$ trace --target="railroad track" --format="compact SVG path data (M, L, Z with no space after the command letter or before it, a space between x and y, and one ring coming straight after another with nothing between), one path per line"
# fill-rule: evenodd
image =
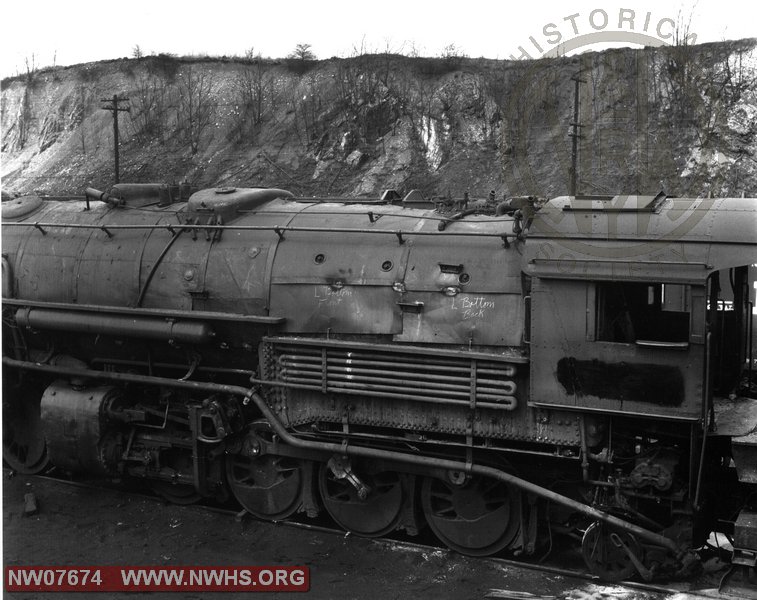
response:
M539 562L494 556L475 558L478 563L501 567L523 569L537 573L554 575L597 584L603 584L597 577L582 569L562 566L547 562ZM684 583L665 584L643 583L632 581L624 581L613 585L642 593L645 598L647 594L680 598L684 597L699 598L728 597L736 599L741 598L757 598L757 589L753 593L718 595L715 588L701 589L691 589L689 585ZM52 474L26 476L30 481L39 480L57 485L110 491L162 505L170 504L162 497L149 491L139 491L115 484L105 484L101 481L73 480L58 477ZM371 538L369 542L387 550L402 549L423 553L452 552L443 546L437 544L415 541L406 535L396 533L382 538ZM346 537L353 535L329 524L326 517L315 520L304 517L299 519L271 522L281 526L334 536ZM262 523L272 523L268 521L263 521L239 508L220 506L207 503L199 503L181 507L185 509L211 512L226 516L237 521L250 520ZM487 598L514 598L518 597L535 599L541 596L492 589ZM14 476L14 471L4 467L4 480Z

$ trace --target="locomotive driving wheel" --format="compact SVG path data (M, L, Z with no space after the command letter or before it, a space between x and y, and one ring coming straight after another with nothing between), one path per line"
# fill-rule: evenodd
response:
M360 483L365 486L362 491L347 477L338 477L327 464L321 464L319 476L319 488L324 507L335 522L344 529L364 537L380 537L394 530L399 522L405 498L403 483L400 475L394 471L367 472L359 471Z
M256 436L271 442L273 435L270 425L263 420L250 425L255 436L246 439L242 453L228 455L226 465L228 482L234 496L245 509L256 517L267 520L283 520L295 513L302 503L305 469L309 468L308 462L293 458L268 454L257 456L250 445Z
M630 551L638 557L641 557L641 548L634 536L629 533L616 531L598 521L591 524L585 532L582 541L582 554L585 562L593 574L606 581L619 581L629 578L636 572L636 568L623 546L627 546Z
M453 482L431 477L424 478L421 494L423 511L429 525L439 539L450 548L462 554L473 556L485 556L493 554L509 546L517 537L521 523L519 491L497 480L477 476L467 477L461 473L456 473Z
M40 414L40 406L42 391L39 386L27 383L27 388L23 389L21 383L7 384L3 386L3 422L2 433L3 459L14 470L23 474L35 474L44 470L49 463Z

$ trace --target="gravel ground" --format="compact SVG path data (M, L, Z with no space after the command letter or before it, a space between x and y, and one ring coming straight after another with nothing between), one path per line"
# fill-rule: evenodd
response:
M364 599L455 599L514 598L582 600L658 600L666 596L615 586L596 585L582 580L506 565L493 561L466 558L443 550L427 550L400 543L375 541L260 522L249 517L238 522L231 515L196 507L170 505L156 499L110 490L66 485L50 480L20 476L9 477L6 470L3 482L3 556L5 565L113 565L146 566L307 565L310 569L310 591L306 593L255 593L254 598ZM234 593L127 593L122 597L178 600L184 598L234 598ZM6 593L6 598L54 599L59 600L113 598L114 594ZM33 491L40 509L37 515L23 516L24 495ZM681 600L685 594L666 597Z

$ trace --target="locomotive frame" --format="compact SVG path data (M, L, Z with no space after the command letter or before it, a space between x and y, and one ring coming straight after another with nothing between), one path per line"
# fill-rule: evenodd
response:
M531 555L554 529L581 535L586 564L604 579L686 572L696 561L695 549L721 520L734 523L735 563L754 569L757 558L753 497L757 476L757 401L752 392L753 303L749 267L757 263L757 206L754 199L680 199L657 196L510 198L489 215L461 205L450 214L389 192L374 200L296 198L285 190L218 188L192 193L156 184L119 184L108 193L88 189L84 201L56 202L29 197L3 203L4 459L19 472L37 472L48 467L148 479L158 493L178 503L232 496L254 516L276 520L324 509L339 525L362 536L380 536L399 528L414 534L425 524L449 547L472 556L506 551Z

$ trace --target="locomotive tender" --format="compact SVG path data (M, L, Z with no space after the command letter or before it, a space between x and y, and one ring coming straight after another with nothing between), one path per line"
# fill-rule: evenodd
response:
M757 400L752 382L752 280L748 269L757 262L757 201L743 198L690 199L651 196L512 198L487 215L462 206L453 215L389 192L377 200L297 198L285 190L218 188L193 193L157 184L118 184L108 193L88 189L85 200L47 201L31 196L2 203L4 461L20 472L33 473L48 468L147 479L157 492L178 503L233 496L247 511L263 519L284 520L299 511L314 516L324 509L341 527L364 536L380 536L400 528L414 535L426 523L446 546L468 555L533 554L557 531L579 538L588 567L606 579L684 571L709 532L733 524L735 563L753 568L757 559Z

